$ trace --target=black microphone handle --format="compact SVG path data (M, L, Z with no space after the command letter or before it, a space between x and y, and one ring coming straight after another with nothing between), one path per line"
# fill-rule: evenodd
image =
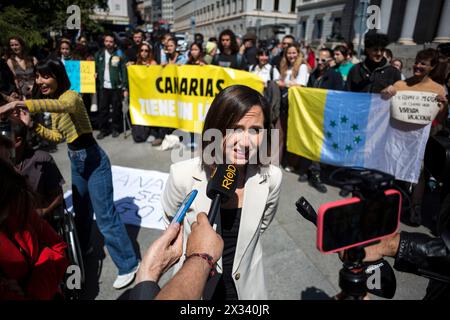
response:
M217 193L212 201L209 212L208 213L208 219L209 221L211 226L213 226L215 220L218 212L219 212L220 208L221 200L221 195Z

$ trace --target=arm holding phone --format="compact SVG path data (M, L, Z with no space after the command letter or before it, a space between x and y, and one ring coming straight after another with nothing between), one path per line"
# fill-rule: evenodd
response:
M394 257L395 261L394 268L399 271L417 274L426 276L431 274L441 275L450 279L450 248L448 248L442 238L436 238L423 234L419 233L401 232L389 238L383 239L379 244L371 246L365 248L367 261L373 261L381 258L385 256Z

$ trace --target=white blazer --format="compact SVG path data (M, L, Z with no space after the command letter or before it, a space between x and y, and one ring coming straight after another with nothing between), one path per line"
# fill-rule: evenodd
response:
M262 248L259 240L261 235L267 228L273 219L277 209L282 178L281 169L272 165L265 168L258 169L254 166L249 166L244 191L244 197L237 243L232 272L233 278L239 299L246 300L267 299L262 259ZM184 222L183 252L186 251L187 238L191 231L191 224L196 221L196 215L200 212L208 213L211 201L206 194L206 189L208 181L205 171L201 168L200 158L191 159L173 164L170 169L170 174L162 198L162 206L165 212L164 221L169 224L169 217L173 217L186 195L194 189L198 189L198 194L186 215ZM209 281L206 286L204 294L205 299L210 298L215 289L216 281ZM175 273L180 269L184 261L184 254L175 267ZM216 218L215 229L220 231L220 211ZM222 258L217 263L217 272L222 274Z

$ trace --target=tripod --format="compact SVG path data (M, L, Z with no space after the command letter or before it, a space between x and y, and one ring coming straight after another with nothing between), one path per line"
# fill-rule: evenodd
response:
M343 300L363 300L368 291L367 286L367 276L365 272L363 262L365 255L364 247L356 247L344 251L343 262L343 266L339 273L339 287L341 288L342 292L338 299Z

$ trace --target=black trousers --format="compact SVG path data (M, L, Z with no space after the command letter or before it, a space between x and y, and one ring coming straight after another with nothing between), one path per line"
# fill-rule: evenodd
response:
M109 133L113 131L121 132L123 128L122 96L122 89L108 89L104 88L100 90L99 99L99 103L98 126L100 131L105 133ZM110 106L112 106L112 115L110 110ZM112 119L112 123L110 124L110 119Z

